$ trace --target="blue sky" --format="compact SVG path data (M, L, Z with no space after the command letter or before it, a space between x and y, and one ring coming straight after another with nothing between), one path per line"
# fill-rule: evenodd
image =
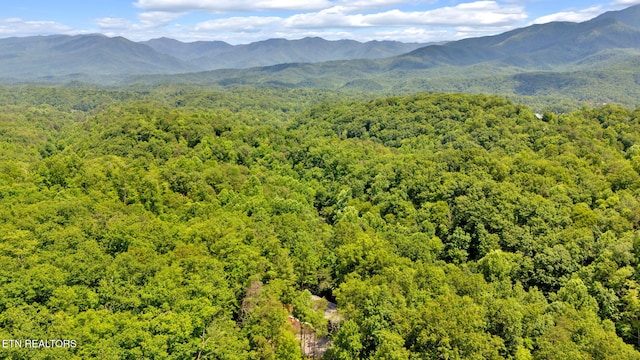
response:
M220 40L235 44L246 43L273 38L299 39L308 36L318 36L331 40L344 39L367 40L397 40L407 42L426 42L450 40L494 34L536 23L555 21L585 21L607 11L621 9L636 4L640 4L640 0L482 0L478 1L458 0L200 0L95 0L88 1L50 0L4 0L0 5L0 38L35 35L101 33L110 36L122 36L138 41L166 36L183 41Z

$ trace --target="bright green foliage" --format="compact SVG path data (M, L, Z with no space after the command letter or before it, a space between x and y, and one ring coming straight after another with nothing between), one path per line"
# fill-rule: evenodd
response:
M0 358L113 359L299 359L304 356L291 315L332 340L327 359L635 359L640 358L640 277L640 113L611 105L563 114L545 113L539 120L530 109L495 96L430 94L359 101L317 91L240 89L223 92L168 87L144 92L18 87L2 90L0 109L0 339L76 339L78 346L69 350L0 349ZM312 293L338 303L339 325L330 332L323 313L328 303L311 300Z

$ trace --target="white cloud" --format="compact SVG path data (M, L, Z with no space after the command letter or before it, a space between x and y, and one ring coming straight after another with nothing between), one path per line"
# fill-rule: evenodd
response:
M445 38L451 40L458 40L468 38L487 36L493 35L506 32L514 28L510 26L484 27L478 27L460 26L456 26L453 30L449 37L443 37L439 39Z
M184 15L185 14L180 13L156 12L145 12L137 15L139 23L135 23L128 19L124 18L114 18L108 17L95 19L94 21L102 30L129 30L148 29L160 27L167 25L172 21Z
M116 36L122 36L134 41L145 40L162 36L172 36L166 29L172 21L184 15L180 13L153 12L145 12L137 15L138 23L125 18L114 18L108 17L95 19L93 20L103 34L111 37ZM174 36L179 37L180 34L172 34Z
M317 11L303 12L288 17L247 15L249 16L221 17L190 25L186 13L162 11L151 11L140 14L137 22L114 18L104 18L96 21L106 34L110 36L120 35L135 40L144 40L154 37L167 36L185 41L208 40L220 40L238 44L280 37L291 39L313 36L317 36L332 40L343 39L351 39L366 41L375 39L426 42L459 39L464 37L490 35L510 29L527 19L523 7L513 4L502 5L496 1L479 1L419 12L403 11L395 9L377 12L365 11L353 13L354 9L362 10L365 6L376 7L391 6L400 0L337 0L334 6ZM183 15L186 16L182 23L173 21Z
M293 28L356 27L426 25L441 26L470 26L474 25L481 26L490 26L512 24L522 21L527 17L522 6L502 6L494 1L479 1L470 3L465 3L452 7L445 7L428 11L418 12L405 12L397 9L379 13L369 14L348 14L344 7L338 6L315 13L299 14L286 19L285 26Z
M345 13L354 13L387 8L398 5L406 4L409 2L406 0L341 0L343 1L336 2L334 6L339 7L344 10ZM421 1L422 4L437 2L437 1Z
M6 19L0 19L0 37L21 36L43 35L60 34L74 34L81 33L66 25L51 21L29 21L18 18L10 18Z
M306 11L323 9L331 6L331 2L327 0L307 0L303 1L295 0L238 0L232 1L222 0L138 0L134 5L140 8L151 11L182 12L200 11L216 13L269 10L279 10Z
M426 42L458 39L464 37L489 35L508 30L521 24L527 17L521 0L516 3L508 0L498 1L481 0L425 11L410 11L424 4L438 2L434 0L256 0L219 1L215 0L137 0L135 5L142 9L136 18L106 17L94 19L95 30L82 32L100 31L108 36L123 36L135 41L166 36L184 41L207 40L221 40L237 44L279 37L292 39L310 36L318 36L333 40L348 38L363 41L376 39ZM63 25L50 22L28 22L14 18L24 28L31 28L30 32L21 32L25 35L49 33L81 33ZM12 36L20 28L0 19L0 37ZM212 20L202 21L202 15L189 14L194 12L223 13L232 11L245 11L237 16L216 15ZM264 16L256 16L253 10L297 10L293 13L279 13L275 17L272 12Z
M392 6L412 4L430 4L437 3L439 0L319 0L238 0L232 1L210 0L138 0L134 5L139 8L151 11L188 12L210 12L215 13L238 12L248 12L268 10L311 11L318 11L336 6L340 6L346 11L351 13L388 8Z
M134 24L130 20L123 18L118 18L106 17L104 18L93 19L94 21L101 29L106 30L125 30L130 28Z
M293 39L309 36L317 36L333 40L349 38L361 41L366 41L375 39L426 42L459 39L465 37L490 35L511 29L527 17L521 6L502 6L494 1L479 1L422 12L406 12L395 10L369 14L348 14L349 9L340 4L320 11L293 15L287 18L250 16L215 19L198 23L194 26L181 28L190 40L201 39L213 39L226 41L232 43L244 43L278 37Z
M614 6L629 6L633 5L640 4L640 0L618 0L613 3Z
M422 42L422 43L443 41L441 39L451 39L451 32L441 29L429 29L422 27L409 27L405 28L397 28L386 30L368 32L360 35L360 41L381 40L387 40L407 42Z
M336 6L316 13L297 14L290 17L285 21L285 26L291 28L332 28L355 27L363 27L368 25L363 20L364 15L359 14L355 15L347 15L345 9L340 6Z
M151 12L146 12L142 13L137 16L140 21L141 26L146 27L156 27L163 26L168 24L172 21L185 15L184 13L180 13L157 11L153 11Z
M538 18L533 21L534 24L542 24L557 21L581 22L589 20L597 16L602 13L602 8L599 6L590 7L590 8L574 11L566 11L548 15L544 16Z
M278 17L261 17L251 16L249 17L236 17L212 20L199 23L193 29L198 32L219 32L223 31L240 32L251 32L264 31L267 26L276 25L282 22L282 19Z
M424 12L423 15L429 17L428 24L455 25L499 25L516 23L527 18L524 7L518 5L504 6L494 1L478 1L470 3L465 3L452 7L446 7Z

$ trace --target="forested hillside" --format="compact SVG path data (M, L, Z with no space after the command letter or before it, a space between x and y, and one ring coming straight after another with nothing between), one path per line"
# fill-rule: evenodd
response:
M48 349L0 347L0 358L16 359L301 359L304 355L288 316L293 316L332 340L326 359L640 359L640 111L611 105L561 114L546 112L539 117L529 108L495 96L434 94L374 99L350 99L342 93L305 90L231 90L223 92L175 88L138 92L32 87L0 88L0 339L67 339L76 341L76 347ZM341 321L336 330L327 326L322 303L312 301L311 293L337 303Z

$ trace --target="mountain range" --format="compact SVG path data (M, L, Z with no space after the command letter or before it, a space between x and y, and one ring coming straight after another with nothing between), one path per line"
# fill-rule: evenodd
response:
M405 43L393 41L373 41L362 43L351 40L330 41L319 38L306 38L298 40L273 39L242 45L232 45L219 41L203 41L188 43L166 38L155 39L137 43L122 37L109 37L99 34L70 36L66 35L41 36L0 39L0 80L45 80L62 76L67 78L80 77L96 77L150 74L174 74L228 68L238 69L295 62L304 62L313 63L332 60L365 59L380 59L405 53L417 49L425 44Z
M426 45L418 43L405 43L394 41L371 41L363 43L352 40L329 41L318 37L311 37L297 40L273 39L235 46L219 41L204 41L185 43L173 39L163 38L150 40L142 43L163 54L169 55L189 63L204 70L209 70L231 68L246 68L298 62L313 63L335 60L368 59L380 59L394 56L409 52Z
M418 67L430 67L440 65L466 66L480 63L493 62L501 65L516 66L525 68L554 69L569 66L574 68L586 59L605 51L631 49L640 49L640 4L623 11L608 12L588 21L580 23L556 22L531 26L510 31L494 36L466 39L441 45L427 46L398 57L399 62L414 61Z
M66 76L161 73L177 73L198 70L187 63L173 57L159 53L147 46L138 45L122 37L111 38L98 34L73 36L59 35L0 39L0 78L24 80L36 80L40 78Z
M120 37L110 38L102 35L46 36L0 39L0 82L66 82L74 80L123 84L146 84L175 83L223 86L236 85L304 87L389 92L424 90L439 91L489 92L522 95L545 95L568 94L579 100L636 102L640 106L640 74L640 4L623 10L608 12L586 22L555 22L533 25L496 35L435 44L410 44L388 41L357 42L352 40L330 41L319 38L308 38L297 40L274 39L243 45L232 45L218 41L186 43L165 38L136 43Z

